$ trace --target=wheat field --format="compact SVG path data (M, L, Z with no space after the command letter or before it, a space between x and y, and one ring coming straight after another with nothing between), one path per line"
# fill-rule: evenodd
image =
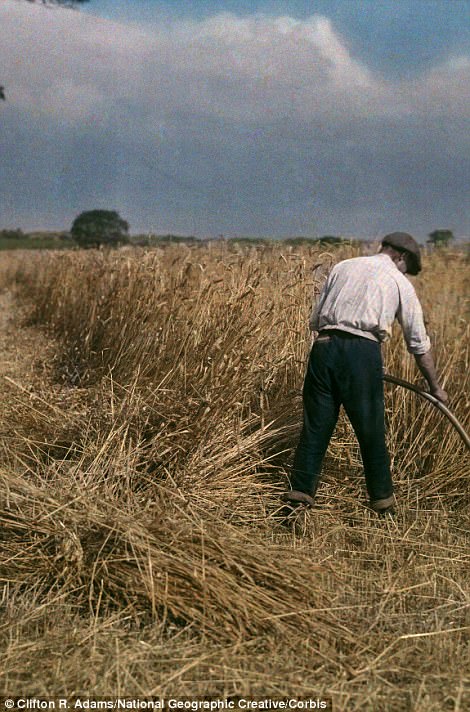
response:
M398 503L396 518L379 519L368 508L358 448L347 419L341 417L326 458L316 506L300 516L292 529L278 526L279 495L288 485L289 468L300 428L302 380L310 343L307 325L312 301L332 263L362 251L358 245L323 251L318 246L242 245L225 242L110 251L5 252L0 271L3 304L1 390L0 576L2 596L0 688L4 694L168 696L331 696L335 710L464 710L470 707L470 654L469 457L458 434L438 411L407 391L385 385L387 430ZM423 306L437 364L455 416L469 429L468 257L442 250L425 257L423 275L413 280ZM397 329L383 353L386 372L420 384L420 378Z

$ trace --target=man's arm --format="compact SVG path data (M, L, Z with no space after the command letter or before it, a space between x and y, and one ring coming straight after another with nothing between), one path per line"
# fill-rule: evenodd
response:
M422 374L428 382L431 394L440 401L445 404L448 402L448 396L446 392L440 385L431 351L430 350L423 354L414 354L415 360Z
M448 403L448 395L440 385L431 350L431 343L426 331L421 306L413 286L405 277L401 277L397 283L399 287L400 299L399 309L397 313L398 319L402 327L408 350L414 357L420 371L427 381L432 395L444 404Z

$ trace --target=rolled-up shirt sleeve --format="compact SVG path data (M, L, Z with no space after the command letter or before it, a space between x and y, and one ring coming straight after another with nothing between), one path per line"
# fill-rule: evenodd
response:
M407 281L406 287L400 284L400 298L397 317L402 329L409 353L416 355L420 355L428 352L431 347L431 343L426 331L424 321L422 308L413 286Z

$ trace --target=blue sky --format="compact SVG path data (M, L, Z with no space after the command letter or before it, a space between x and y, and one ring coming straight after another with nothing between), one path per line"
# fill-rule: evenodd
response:
M422 240L436 227L450 228L460 237L470 236L470 3L462 0L397 0L362 2L358 0L226 1L92 0L80 11L45 8L22 0L4 0L0 5L0 83L6 86L7 101L0 104L0 178L1 184L0 227L66 229L80 211L96 208L116 209L130 223L132 231L208 235L353 235L370 238L395 230L408 230Z
M243 16L261 12L272 16L287 15L301 19L317 14L325 15L331 19L339 32L347 41L353 54L375 68L390 75L412 75L423 71L450 54L468 53L470 49L470 0L308 0L166 0L91 0L85 8L88 12L116 19L146 23L158 22L167 19L194 17L203 18L222 12L228 12Z

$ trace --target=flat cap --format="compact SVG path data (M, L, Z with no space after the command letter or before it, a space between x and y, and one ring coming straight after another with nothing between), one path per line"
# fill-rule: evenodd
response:
M385 236L382 240L382 246L388 245L400 251L408 253L410 258L408 261L408 270L409 274L416 275L422 270L421 260L420 247L414 238L410 234L402 232L395 232Z

